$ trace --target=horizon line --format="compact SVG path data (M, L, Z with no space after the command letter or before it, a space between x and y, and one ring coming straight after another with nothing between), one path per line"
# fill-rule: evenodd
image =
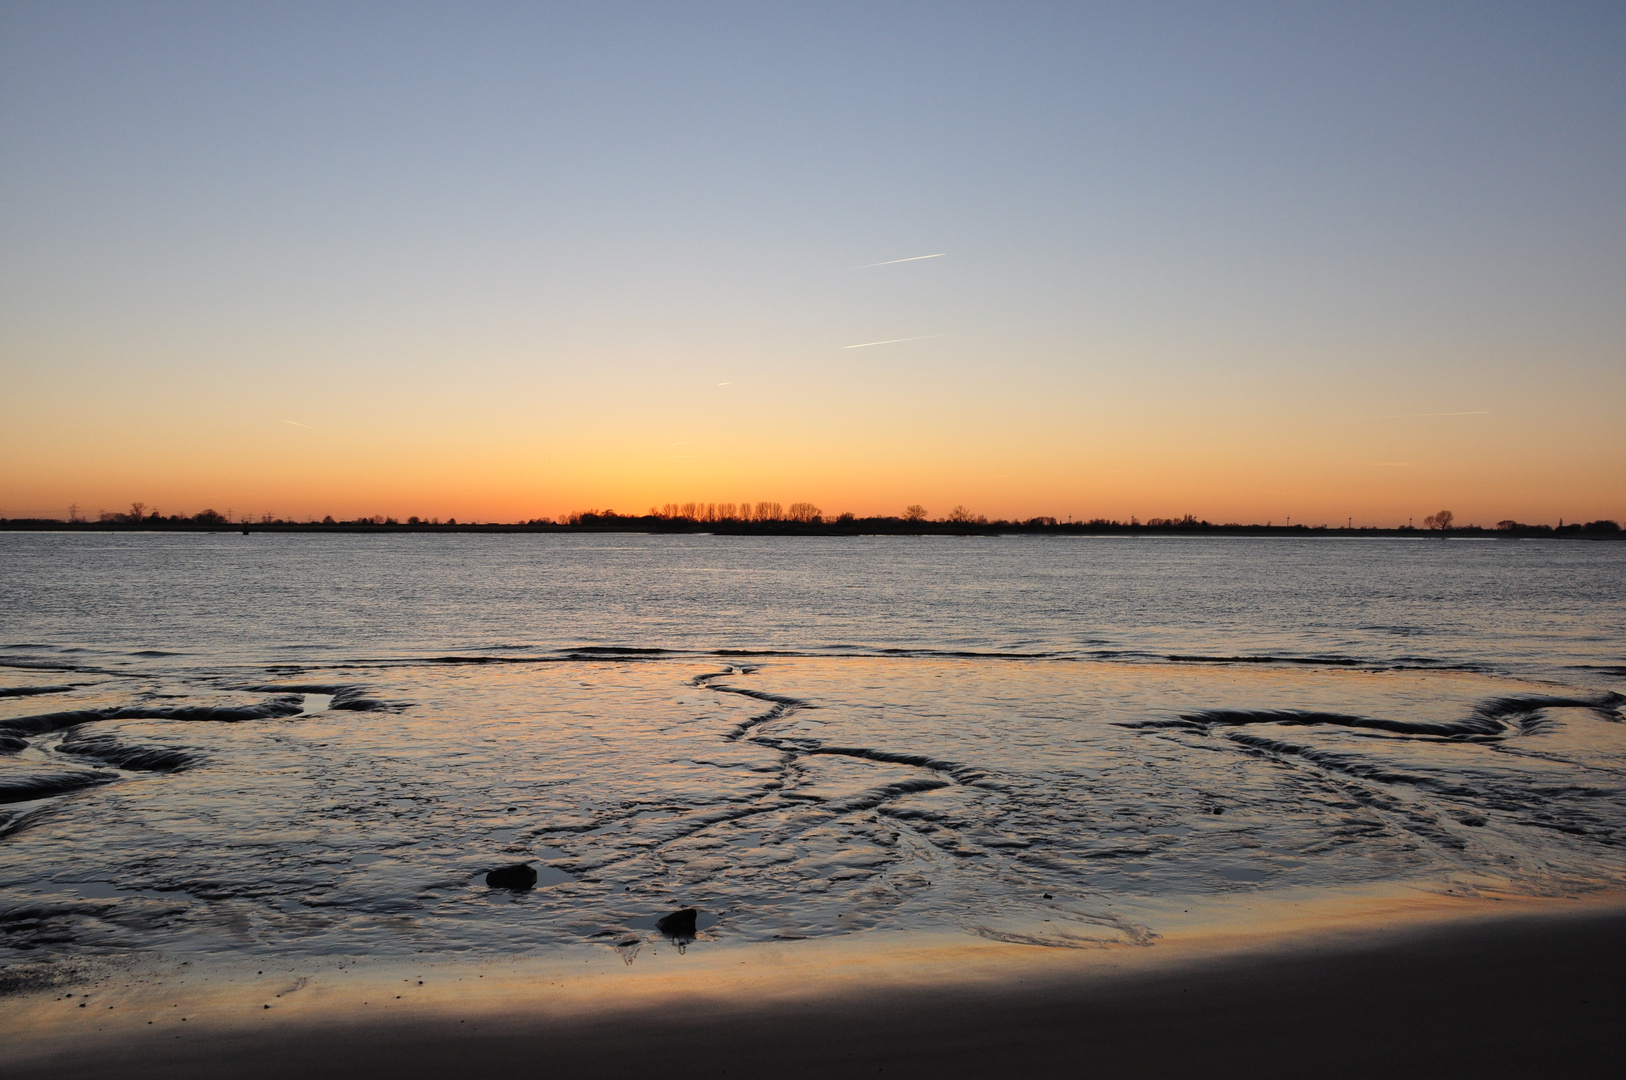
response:
M260 515L224 515L209 509L193 515L147 516L135 520L127 513L99 512L99 518L26 516L13 517L0 510L0 529L14 523L73 526L145 527L152 530L201 526L213 529L318 529L326 527L423 528L449 527L572 528L590 518L600 522L655 522L697 526L829 527L868 522L981 529L1158 529L1376 532L1441 532L1581 529L1597 525L1612 533L1621 529L1610 517L1587 521L1583 515L1567 521L1561 516L1557 525L1506 518L1489 525L1467 522L1436 527L1431 518L1419 527L1414 520L1393 525L1322 522L1316 525L1286 518L1280 527L1273 522L1212 521L1187 514L1182 517L1116 518L1041 515L992 519L957 506L948 516L926 517L922 507L910 507L904 513L859 515L848 512L828 516L811 504L797 508L802 516L789 516L776 506L771 517L737 515L708 517L653 508L643 513L620 513L612 509L591 509L511 521L408 516L404 520L384 514L362 515L349 519L308 516L304 520Z

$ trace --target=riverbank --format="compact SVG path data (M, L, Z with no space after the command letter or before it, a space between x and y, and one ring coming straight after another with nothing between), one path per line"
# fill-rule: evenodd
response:
M220 516L142 520L68 521L26 518L0 519L0 531L111 534L139 533L456 534L583 534L616 533L751 536L992 536L1021 535L1099 537L1176 536L1443 540L1448 539L1537 539L1619 541L1626 537L1614 521L1554 526L1510 523L1504 527L1458 526L1445 531L1404 526L1396 528L1187 522L1145 523L1134 522L978 521L913 521L896 518L849 518L818 520L714 521L614 514L593 515L564 522L537 520L522 522L420 521L383 518L342 521L230 520Z
M1045 950L966 938L853 935L841 940L748 947L650 948L631 965L606 951L524 962L446 960L295 970L174 967L103 975L94 985L37 990L0 1001L4 1072L14 1078L359 1076L422 1077L517 1072L547 1076L908 1076L1055 1075L1248 1077L1618 1075L1626 1056L1618 1019L1626 998L1626 906L1617 900L1579 904L1395 903L1330 920L1167 937L1148 947Z

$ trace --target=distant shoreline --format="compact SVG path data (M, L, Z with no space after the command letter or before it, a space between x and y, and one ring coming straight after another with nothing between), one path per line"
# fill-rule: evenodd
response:
M124 533L316 533L320 534L587 533L704 534L750 536L952 536L1049 535L1066 536L1170 536L1455 539L1548 539L1610 541L1626 540L1626 534L1612 521L1554 527L1519 525L1502 529L1469 525L1442 531L1407 527L1398 528L1196 523L1158 524L910 521L899 518L871 518L831 521L700 521L644 516L594 517L573 523L536 521L515 523L355 521L298 522L286 521L254 522L202 521L186 518L127 521L74 522L51 519L0 519L0 531L21 532Z

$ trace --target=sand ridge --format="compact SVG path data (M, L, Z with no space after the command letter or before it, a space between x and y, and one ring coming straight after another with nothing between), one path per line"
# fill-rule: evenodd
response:
M1160 1075L1201 1065L1204 1075L1288 1075L1312 1064L1321 1075L1359 1075L1379 1066L1396 1075L1508 1075L1512 1066L1599 1076L1622 1061L1623 1040L1612 1032L1626 993L1617 974L1626 958L1626 902L1617 896L1589 901L1505 904L1415 897L1338 913L1315 909L1228 931L1172 935L1151 948L1047 949L945 935L851 935L847 940L742 947L648 948L630 965L605 952L513 962L434 959L417 965L340 963L307 973L186 964L97 985L20 995L0 1003L0 1025L9 1033L0 1063L15 1078L105 1076L112 1059L120 1076L430 1075L531 1066L581 1076L762 1074L811 1076L882 1070L893 1075L975 1075L1018 1066L1035 1075L1072 1074L1094 1061L1110 1075ZM1517 1022L1486 1024L1487 1016L1516 1001Z

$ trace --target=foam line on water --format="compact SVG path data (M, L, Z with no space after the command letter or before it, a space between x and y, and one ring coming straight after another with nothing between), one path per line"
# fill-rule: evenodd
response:
M126 744L110 735L75 732L56 746L58 752L69 756L93 761L120 769L157 772L175 772L188 768L201 760L198 754L180 748L143 746Z
M76 771L28 775L19 777L0 778L0 803L26 802L64 794L118 780L118 776L113 773L80 770Z
M371 696L366 687L347 683L298 683L294 684L274 684L245 686L240 688L246 691L284 695L321 695L331 697L326 708L332 709L369 712L376 711L393 711L409 707L409 703L385 701Z
M0 688L0 698L8 698L43 695L69 692L75 688L70 685L51 685L47 686L17 687L8 687Z
M1289 726L1331 726L1382 731L1398 735L1478 740L1503 738L1510 728L1521 735L1541 728L1540 712L1550 709L1575 709L1588 711L1604 721L1619 723L1622 719L1620 707L1626 698L1613 692L1591 697L1516 695L1491 699L1476 705L1468 717L1447 722L1412 721L1306 709L1212 709L1180 714L1179 719L1126 722L1118 726L1142 729L1172 728L1206 732L1214 728L1269 724Z
M93 709L72 710L0 720L0 734L37 735L82 724L110 720L140 719L227 723L287 717L299 714L303 707L302 696L296 694L276 697L253 706L121 706Z

